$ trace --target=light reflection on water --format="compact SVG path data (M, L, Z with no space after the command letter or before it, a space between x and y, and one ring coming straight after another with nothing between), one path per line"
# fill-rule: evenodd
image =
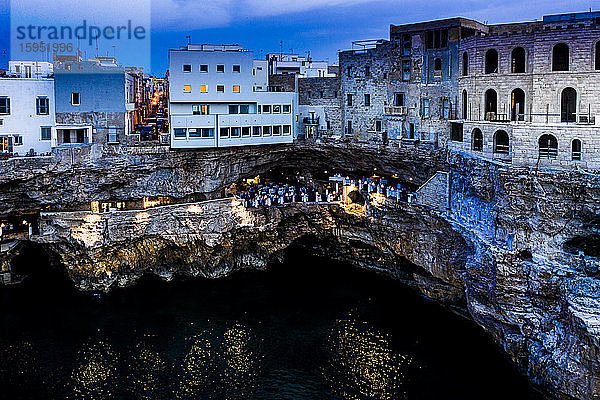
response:
M135 287L114 292L101 298L58 290L46 281L10 289L0 289L0 399L144 399L254 399L258 400L411 399L458 399L465 400L534 398L525 380L512 369L476 327L423 300L395 283L371 274L312 260L297 268L281 267L273 271L239 273L228 279L188 281L165 283L149 279Z

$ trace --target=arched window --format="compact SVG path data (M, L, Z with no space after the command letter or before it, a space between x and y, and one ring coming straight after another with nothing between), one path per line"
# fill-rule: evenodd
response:
M569 48L565 43L560 43L555 45L553 49L552 60L552 71L569 71Z
M582 158L582 144L581 140L575 138L572 142L572 147L571 145L572 151L572 160L575 161L580 161Z
M463 90L462 95L462 118L466 120L468 117L467 113L468 109L468 95L466 90Z
M545 134L540 137L538 142L539 148L539 159L556 159L558 152L558 143L556 137L549 134Z
M511 58L511 73L525 73L525 50L521 47L517 47L512 51Z
M577 93L575 89L570 87L566 87L562 92L561 97L561 122L576 122L577 100Z
M484 111L485 113L484 119L490 121L496 120L497 108L497 92L493 89L488 89L485 93L485 107Z
M479 128L475 128L472 133L472 150L477 151L483 151L483 135L480 129Z
M506 131L502 130L497 130L494 135L494 153L501 154L509 154L510 150L510 146L509 137Z
M462 74L463 76L467 76L468 75L469 65L468 66L469 60L468 53L466 52L464 52L462 58Z
M486 74L497 73L498 71L498 52L494 49L490 49L486 52L485 59L485 72Z
M600 41L598 41L595 46L595 70L600 70Z
M511 94L511 121L524 121L525 117L525 94L523 90L517 87Z

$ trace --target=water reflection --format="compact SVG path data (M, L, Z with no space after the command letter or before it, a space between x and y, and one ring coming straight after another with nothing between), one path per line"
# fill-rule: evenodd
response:
M392 347L390 335L375 329L367 322L359 320L352 311L345 318L337 320L329 339L330 358L324 370L324 378L328 381L333 392L345 399L359 399L364 397L372 399L397 399L406 398L407 394L403 387L405 379L405 370L413 361L410 356L397 353Z
M117 371L118 356L107 342L102 339L96 339L85 344L78 354L78 361L72 373L73 393L75 399L83 399L90 400L114 398L114 394L115 382L118 376Z

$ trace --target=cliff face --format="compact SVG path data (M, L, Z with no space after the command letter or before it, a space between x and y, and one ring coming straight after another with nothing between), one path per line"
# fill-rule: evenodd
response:
M126 196L203 193L208 199L239 178L254 176L277 168L312 173L333 167L350 171L387 171L423 183L438 169L449 171L449 184L450 208L437 211L423 206L388 203L368 204L365 210L339 206L298 204L269 209L246 209L234 200L226 199L146 210L97 215L86 212L44 214L36 240L58 256L77 286L85 290L107 290L114 285L128 285L146 271L168 277L176 273L219 278L239 268L264 268L270 262L280 259L288 247L300 246L307 251L385 273L412 286L430 298L462 310L485 329L529 377L559 398L600 399L600 264L598 254L600 231L600 178L578 172L519 170L450 154L447 158L435 151L430 158L420 149L384 149L320 145L310 148L305 146L204 153L183 153L117 156L86 163L83 159L70 169L65 158L52 161L48 178L44 168L15 170L0 182L4 210L14 210L26 204L72 204L99 199L95 196ZM59 184L53 193L47 192L53 178ZM47 181L46 189L35 186Z

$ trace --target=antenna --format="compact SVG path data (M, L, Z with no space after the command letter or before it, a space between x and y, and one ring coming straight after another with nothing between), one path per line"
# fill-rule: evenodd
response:
M283 53L283 41L280 41L280 57L282 57Z
M188 45L192 44L191 43L191 35L187 35L186 37L188 40Z

